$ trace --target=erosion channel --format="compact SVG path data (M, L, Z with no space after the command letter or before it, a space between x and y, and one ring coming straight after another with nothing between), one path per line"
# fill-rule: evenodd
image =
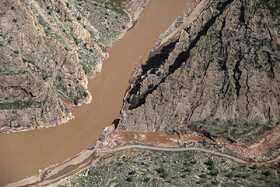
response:
M122 101L125 91L128 86L128 81L133 69L137 64L144 63L147 59L150 51L154 46L158 40L159 35L164 32L175 19L180 15L186 12L195 5L192 0L151 0L144 10L134 28L129 31L121 40L114 44L112 48L108 50L110 57L103 62L102 72L92 79L89 85L89 89L93 97L92 103L87 105L83 105L73 110L74 119L67 123L57 127L10 134L0 134L0 158L1 162L0 167L0 186L19 180L37 173L39 169L43 169L53 164L61 162L87 148L91 146L95 140L99 138L102 129L112 123L114 119L119 118L119 113L122 105Z

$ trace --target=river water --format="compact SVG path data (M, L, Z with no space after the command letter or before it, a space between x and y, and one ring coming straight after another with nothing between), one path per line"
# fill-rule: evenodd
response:
M103 62L102 72L89 82L89 89L93 97L92 103L88 105L83 105L73 110L74 119L67 123L56 127L30 131L17 133L8 135L6 134L0 134L0 186L23 179L24 177L33 175L37 173L39 169L43 169L49 166L63 161L81 152L82 150L92 146L95 139L98 139L103 128L112 124L113 120L119 118L119 113L122 105L122 101L125 91L128 86L128 81L135 65L143 63L147 60L150 51L154 46L158 40L158 36L165 31L174 20L180 15L187 12L189 8L194 7L193 0L151 0L142 13L135 27L128 32L121 40L116 43L108 50L110 57Z

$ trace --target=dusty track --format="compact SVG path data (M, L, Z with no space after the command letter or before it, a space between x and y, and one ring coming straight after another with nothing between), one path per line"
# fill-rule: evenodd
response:
M27 175L33 175L40 169L62 161L76 154L85 148L90 147L95 138L100 137L101 129L109 124L115 119L119 117L119 113L122 103L122 99L125 90L128 86L128 80L135 64L143 63L147 59L149 50L153 48L158 39L158 35L164 31L176 17L187 10L186 2L193 2L190 0L176 0L176 4L173 0L151 0L137 24L121 41L115 44L113 48L109 50L110 58L104 62L104 66L101 74L97 75L90 84L90 90L93 94L93 104L83 106L74 110L74 115L77 117L69 123L58 127L27 132L9 135L0 134L0 141L2 142L0 146L0 186L21 179ZM77 156L68 160L63 163L43 171L38 175L31 177L34 182L46 185L73 174L77 173L91 164L99 158L93 150L86 150ZM260 163L248 163L248 165L274 164L280 157L271 161ZM166 143L159 140L158 143ZM200 140L201 137L194 137ZM33 183L24 183L27 185ZM126 148L131 150L131 147Z
M89 89L93 97L92 103L88 105L83 105L73 110L73 115L76 117L68 123L54 128L50 128L12 134L0 134L0 186L10 183L35 174L41 169L48 167L50 165L62 162L92 145L92 142L100 137L102 129L112 123L115 119L119 118L119 113L122 106L122 101L125 91L128 86L128 81L133 69L136 64L145 63L150 51L155 45L158 40L159 35L165 31L178 16L186 12L194 6L193 0L151 0L142 13L136 25L119 41L109 50L110 57L103 62L102 72L95 77L89 84Z
M195 147L158 147L147 145L130 145L111 148L108 148L106 143L104 148L104 142L99 142L96 149L90 150L85 150L78 155L68 160L63 163L53 167L46 169L39 174L31 177L9 185L10 186L28 186L32 185L47 186L51 184L55 184L61 180L73 175L77 174L88 167L93 165L103 156L113 152L131 149L138 149L158 151L178 152L187 151L194 151L203 152L222 157L233 160L234 161L241 165L248 166L259 165L257 166L271 165L276 163L280 160L280 156L272 160L264 162L248 162L230 155L211 150L203 148ZM198 137L193 137L194 141Z
M162 147L157 147L145 145L128 145L126 146L120 147L109 151L105 151L103 152L107 153L124 150L129 149L142 149L146 150L163 151L173 152L192 151L196 151L208 153L226 158L230 159L236 162L241 165L250 166L256 165L261 166L265 165L272 164L279 161L280 160L280 156L272 160L264 162L251 162L245 161L227 154L222 153L203 148L193 147L176 148Z
M237 162L237 163L241 164L245 164L249 163L245 161L232 156L214 151L202 148L193 147L177 148L161 147L157 147L145 145L129 145L125 146L108 151L103 151L107 153L118 151L129 149L141 149L148 150L161 151L174 152L191 151L197 151L204 152L219 156L227 158Z

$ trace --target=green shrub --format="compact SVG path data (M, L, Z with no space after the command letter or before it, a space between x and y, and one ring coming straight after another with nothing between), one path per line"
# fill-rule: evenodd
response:
M127 174L132 175L136 174L136 171L132 170L134 171L132 171Z
M128 183L129 182L132 182L133 181L133 177L131 176L127 178Z
M165 169L161 167L161 168L156 169L156 171L160 174L165 173Z
M212 171L208 174L212 176L217 176L219 173L219 171L217 170L213 171Z
M144 182L148 183L150 180L150 178L144 178Z
M196 160L193 160L189 163L194 164L198 163L197 162Z
M237 173L239 174L235 174L234 177L239 178L241 177L241 174Z
M160 177L163 178L167 178L168 177L168 173L164 172L166 173L161 174Z
M220 183L217 181L212 181L213 186L214 185L218 185Z
M224 175L228 178L232 178L233 176L233 174L231 173Z
M266 176L270 176L271 174L271 172L269 171L263 171L262 174Z
M73 101L75 105L78 105L79 101L79 98L77 97L75 97Z
M248 173L242 176L243 179L244 177L244 179L249 177L250 175Z
M201 178L207 178L207 175L206 174L202 174L198 176Z
M214 164L213 160L210 160L210 159L206 162L205 163L206 165L211 166Z
M48 76L47 74L43 74L42 76L43 80L47 80Z
M161 76L161 72L159 72L155 75L160 76Z
M256 165L252 165L254 166L250 167L250 169L257 169L257 166Z

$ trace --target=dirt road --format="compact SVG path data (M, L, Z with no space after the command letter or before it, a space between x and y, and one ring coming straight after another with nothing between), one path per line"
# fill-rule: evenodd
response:
M157 147L145 145L129 145L121 147L111 150L106 152L111 152L124 150L129 149L141 149L148 150L163 151L174 152L191 151L197 151L204 152L219 156L230 159L234 161L235 161L240 164L244 164L248 163L248 162L237 158L229 155L214 151L202 148L192 147L177 148L163 147Z
M195 147L159 147L147 145L129 145L125 146L122 146L111 149L105 148L101 146L101 148L90 150L85 150L78 155L52 168L46 169L39 174L31 177L9 185L6 187L19 186L29 186L31 185L46 186L57 183L61 180L73 175L77 175L82 170L95 164L101 157L105 155L113 152L131 149L138 149L158 151L178 152L187 151L194 151L203 152L222 157L230 159L236 162L241 165L246 165L246 166L274 164L280 160L280 156L272 160L264 162L251 162L245 161L230 155L211 150L203 148Z
M35 175L39 169L47 168L50 165L62 162L92 145L93 141L99 137L103 128L111 124L113 120L119 118L119 113L122 106L122 101L125 91L128 86L128 81L133 69L136 64L145 63L150 51L154 46L158 40L159 35L165 31L178 16L186 12L194 6L193 0L151 0L143 12L134 28L129 31L126 35L109 50L110 57L103 62L102 72L95 77L89 84L89 89L93 97L92 103L88 105L83 105L73 111L75 118L68 123L57 127L18 133L8 135L6 134L0 134L0 186L17 181L27 176Z

